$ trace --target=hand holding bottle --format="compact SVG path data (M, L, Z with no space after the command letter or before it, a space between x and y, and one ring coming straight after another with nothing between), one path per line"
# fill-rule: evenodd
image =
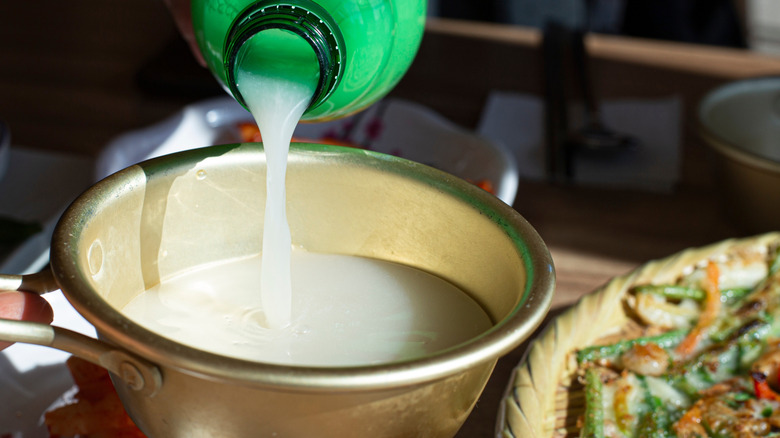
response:
M53 312L48 302L40 296L35 294L20 292L0 291L0 318L7 319L23 320L48 324L52 322L53 318ZM10 345L10 343L0 342L0 351Z

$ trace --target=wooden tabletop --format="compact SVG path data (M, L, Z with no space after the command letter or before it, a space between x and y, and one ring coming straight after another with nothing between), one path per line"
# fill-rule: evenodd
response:
M0 116L11 126L13 144L95 157L106 143L119 134L160 121L187 104L221 92L209 76L188 56L161 1L108 2L101 0L74 0L67 2L0 2ZM706 160L706 151L695 133L695 105L703 94L718 84L739 78L780 73L780 60L743 51L591 35L586 42L595 59L596 85L603 97L638 97L677 95L683 99L683 163L679 186L667 194L522 181L514 207L536 228L551 250L558 279L552 310L560 310L617 275L624 274L648 260L663 257L683 249L754 232L732 225L725 217ZM466 128L474 128L488 93L495 88L542 95L543 83L538 30L431 19L423 44L411 70L391 95L420 102ZM511 372L522 355L522 347L501 360L479 403L458 437L492 437L500 399Z

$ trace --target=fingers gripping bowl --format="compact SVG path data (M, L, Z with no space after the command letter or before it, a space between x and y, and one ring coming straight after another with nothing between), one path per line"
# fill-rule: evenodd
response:
M436 170L406 160L355 149L305 144L292 145L288 171L288 214L294 242L310 251L366 256L404 264L436 274L465 290L487 312L494 324L488 331L455 347L419 359L373 366L333 368L279 366L228 358L176 343L145 329L117 310L158 280L190 266L260 252L264 202L265 159L260 144L244 144L205 148L170 155L132 166L100 182L79 198L61 218L52 241L51 272L22 277L4 276L0 287L39 291L61 288L74 307L96 327L100 341L30 323L0 321L0 338L48 345L69 351L108 368L129 415L149 437L338 436L365 436L444 437L453 436L475 403L498 357L521 343L540 322L549 307L555 279L547 248L530 225L507 205L473 185Z

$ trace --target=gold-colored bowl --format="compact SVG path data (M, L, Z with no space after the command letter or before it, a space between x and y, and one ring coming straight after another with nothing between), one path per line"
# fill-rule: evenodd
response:
M288 215L294 243L310 251L364 256L405 264L438 275L463 289L483 307L494 323L490 330L453 348L418 359L380 365L334 368L273 365L230 358L182 345L141 327L117 310L160 279L191 266L260 252L265 192L265 157L260 144L218 146L179 153L138 164L115 174L88 190L65 212L54 233L51 251L51 271L25 277L3 276L0 287L39 291L60 288L76 309L97 328L99 342L64 330L26 322L0 321L0 339L38 343L69 351L108 368L129 415L150 438L201 437L453 437L475 404L499 356L518 346L542 320L550 304L555 283L551 256L535 231L517 212L488 193L450 175L413 162L356 149L300 144L291 148L287 181Z
M780 119L780 77L763 77L732 82L713 90L699 104L699 133L712 150L712 163L717 184L723 195L725 211L736 224L751 232L757 233L780 229Z

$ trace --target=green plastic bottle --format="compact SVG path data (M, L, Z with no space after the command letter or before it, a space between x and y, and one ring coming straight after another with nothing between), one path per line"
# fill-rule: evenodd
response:
M423 32L426 10L426 0L289 0L285 1L221 0L192 0L192 17L196 38L210 70L238 102L246 106L236 82L237 69L263 70L261 74L275 74L293 78L314 76L317 86L311 102L301 120L322 121L338 118L359 111L382 97L399 81L410 65L417 51Z

